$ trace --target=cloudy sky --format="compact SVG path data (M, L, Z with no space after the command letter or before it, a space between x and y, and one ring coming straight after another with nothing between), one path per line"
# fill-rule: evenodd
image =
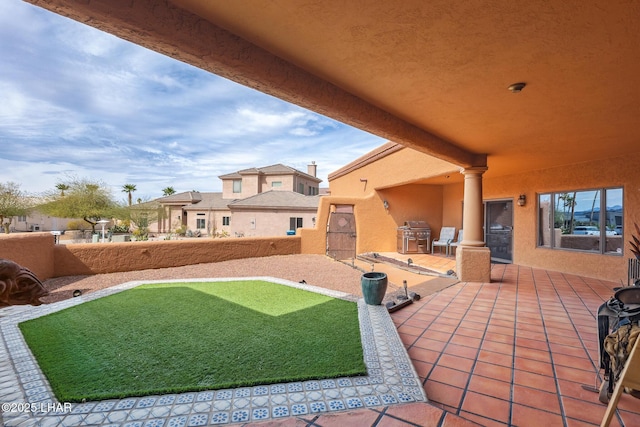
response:
M18 0L1 0L0 5L0 177L0 182L17 181L23 191L33 194L54 190L55 184L73 177L99 180L112 187L116 199L124 199L123 184L134 184L138 188L133 197L146 200L161 196L163 187L171 186L177 191L221 191L220 175L251 167L260 167L280 163L305 171L310 161L315 161L324 186L328 186L327 175L383 143L382 139L148 50Z

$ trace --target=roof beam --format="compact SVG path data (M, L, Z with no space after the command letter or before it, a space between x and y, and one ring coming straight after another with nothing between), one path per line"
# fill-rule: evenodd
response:
M166 0L25 0L31 3L171 57L239 83L332 118L347 124L463 167L486 166L486 155L473 153L426 131L381 109L265 50L185 10Z

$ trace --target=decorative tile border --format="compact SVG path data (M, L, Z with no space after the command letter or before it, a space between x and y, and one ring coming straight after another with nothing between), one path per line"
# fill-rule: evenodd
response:
M210 391L139 397L75 404L61 403L56 400L46 379L26 344L17 326L21 322L38 317L147 283L165 283L186 281L180 280L136 281L126 283L79 297L39 307L23 306L0 309L0 328L3 338L0 342L0 400L3 404L1 416L6 426L65 426L94 425L128 427L166 427L219 425L276 419L325 412L341 411L427 400L416 372L385 307L366 305L362 299L357 301L361 333L367 376L307 381ZM271 277L249 277L242 280L265 280L338 298L354 300L352 295ZM205 278L187 281L234 281L240 278L209 279Z

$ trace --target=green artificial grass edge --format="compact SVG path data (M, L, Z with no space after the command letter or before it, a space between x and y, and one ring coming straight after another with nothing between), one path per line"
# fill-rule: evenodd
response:
M240 280L227 282L193 282L144 285L21 323L19 327L59 401L76 402L80 401L231 388L256 385L362 375L366 374L360 335L357 307L355 303L269 282Z

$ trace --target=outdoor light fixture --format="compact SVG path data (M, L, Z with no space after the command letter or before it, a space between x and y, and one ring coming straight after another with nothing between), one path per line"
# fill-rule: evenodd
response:
M526 84L527 83L521 82L517 83L515 83L509 86L508 85L508 90L512 92L513 93L518 93L522 91L525 88Z
M97 221L98 224L101 224L102 232L102 237L101 242L104 243L105 243L105 225L111 221L107 220L102 219L102 220Z
M520 206L525 206L526 202L526 196L525 194L521 194L518 198L517 203Z
M383 205L386 210L390 209L389 208L389 204L387 200L383 200Z

